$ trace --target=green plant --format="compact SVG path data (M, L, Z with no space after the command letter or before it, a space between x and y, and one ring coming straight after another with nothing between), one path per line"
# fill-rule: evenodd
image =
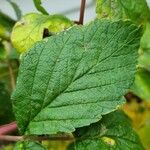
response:
M35 7L43 14L34 13L30 13L20 18L21 12L18 6L13 1L8 1L16 11L19 21L14 21L9 17L1 13L2 18L0 24L1 25L0 32L1 41L0 46L1 72L8 68L8 74L0 77L7 87L2 86L1 91L5 90L5 94L1 92L2 96L10 100L8 95L13 91L11 95L13 110L17 124L20 136L16 136L4 135L17 129L16 122L0 127L0 140L18 141L13 149L28 150L46 149L41 141L47 140L64 141L68 141L66 145L68 150L107 150L111 149L118 150L143 150L144 148L137 134L132 127L131 121L120 108L125 102L125 98L131 101L130 97L135 95L141 100L146 100L150 99L149 70L150 72L149 55L149 41L146 39L150 37L149 28L150 11L145 0L132 1L114 0L97 0L96 8L97 18L89 23L84 25L83 24L85 4L86 0L81 1L80 17L79 21L72 21L62 15L49 15L47 11L43 8L40 0L34 0ZM5 123L9 122L14 120L12 116L9 116ZM15 80L17 71L18 75L16 85ZM7 81L10 76L10 82Z

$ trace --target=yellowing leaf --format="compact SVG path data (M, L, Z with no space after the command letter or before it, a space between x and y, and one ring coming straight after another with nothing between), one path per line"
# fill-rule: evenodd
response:
M11 38L13 45L18 51L19 52L26 52L34 43L43 39L43 37L44 29L48 29L50 33L57 33L62 31L68 28L74 24L70 21L70 20L63 16L59 15L51 15L51 16L34 13L31 13L26 15L18 22L17 22L13 29L12 33Z

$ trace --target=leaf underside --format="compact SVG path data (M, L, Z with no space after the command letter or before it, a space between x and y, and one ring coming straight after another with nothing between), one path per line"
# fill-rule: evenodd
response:
M133 129L129 119L128 118L124 113L120 111L117 111L113 112L104 116L103 116L102 120L97 123L93 124L89 125L91 126L81 128L76 130L75 134L77 139L78 140L71 145L69 150L74 150L72 149L79 150L104 150L134 150L132 149L140 150L144 150L139 138Z
M16 89L12 95L14 112L15 112L17 122L21 133L30 134L53 134L59 132L73 132L76 128L91 124L100 120L101 116L115 110L118 105L124 103L121 99L131 85L134 79L135 69L137 58L137 52L141 35L141 29L128 22L119 21L117 22L113 22L105 20L95 20L95 21L86 26L75 26L68 30L57 35L48 38L34 45L24 56L21 63Z

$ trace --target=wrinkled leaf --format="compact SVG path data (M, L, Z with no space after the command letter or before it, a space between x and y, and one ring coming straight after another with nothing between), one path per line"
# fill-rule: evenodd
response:
M26 15L18 22L17 22L13 29L11 37L12 42L15 48L20 52L24 52L28 50L34 43L43 39L43 37L44 29L48 29L50 33L51 34L59 32L64 30L68 28L74 24L70 21L70 20L63 16L59 15L53 15L49 16L40 14L32 13Z
M141 35L141 29L137 27L129 22L117 21L119 22L113 22L105 20L97 20L86 26L75 26L66 31L48 38L36 44L23 56L16 88L12 96L14 110L20 131L27 134L51 134L59 132L71 132L75 130L75 128L88 125L101 119L101 116L115 110L118 105L124 102L119 98L126 93L131 85L134 79L135 68L137 60L137 52Z
M132 88L132 91L137 95L142 98L146 100L150 100L150 72L144 69L139 69L136 75L135 82Z
M35 6L37 10L44 14L48 15L48 12L44 9L45 8L40 5L42 4L41 0L33 0Z
M16 143L14 150L45 150L47 149L40 144L40 143L32 141L20 141Z
M75 131L76 142L74 144L74 148L72 145L72 150L111 150L134 150L132 149L139 150L144 150L143 146L142 146L138 136L132 128L130 121L126 115L124 115L124 113L120 111L116 111L104 116L103 116L102 120L97 123L93 124L90 125L90 126L77 129L76 133Z

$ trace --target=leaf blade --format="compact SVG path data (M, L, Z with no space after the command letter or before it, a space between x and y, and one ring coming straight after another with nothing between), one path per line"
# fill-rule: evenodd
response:
M123 96L131 85L134 79L135 68L137 55L137 51L141 34L140 29L129 22L112 22L105 20L101 21L97 20L86 27L75 26L68 30L38 43L25 55L22 61L19 75L17 87L12 97L13 98L14 110L16 112L16 116L20 129L27 134L51 134L59 132L71 132L75 130L75 128L88 125L101 119L101 116L115 110L118 105L124 102L119 98ZM51 126L51 129L46 127ZM21 108L27 108L25 109L20 109Z
M19 53L25 52L34 45L34 43L43 39L44 29L46 29L51 33L55 34L64 30L72 26L74 24L69 19L64 16L60 15L51 15L51 16L35 13L30 13L22 17L22 19L16 23L13 29L11 36L11 40L13 44L13 45L17 50Z

